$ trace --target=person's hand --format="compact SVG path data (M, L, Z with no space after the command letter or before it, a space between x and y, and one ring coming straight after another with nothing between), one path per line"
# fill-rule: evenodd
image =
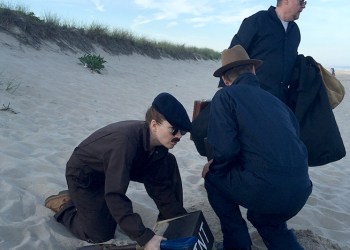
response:
M202 171L202 176L204 179L209 170L209 166L210 166L213 160L211 160L205 164Z
M144 247L144 250L160 250L160 244L161 240L165 240L167 239L163 237L158 235L154 235L147 243Z

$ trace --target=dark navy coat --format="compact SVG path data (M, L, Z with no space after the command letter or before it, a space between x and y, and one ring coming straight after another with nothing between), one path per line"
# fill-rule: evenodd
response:
M225 190L232 190L237 198L236 202L249 209L258 209L263 212L270 213L293 210L293 205L297 206L296 211L304 204L311 191L312 185L308 174L307 151L305 146L299 137L298 123L294 115L288 107L277 98L260 88L258 78L249 72L238 77L232 85L218 91L212 99L208 129L208 142L213 149L214 159L205 181L216 181L217 185L226 185Z
M300 136L308 150L308 158L309 166L321 166L341 159L346 155L346 151L335 117L331 108L325 87L320 72L318 64L311 56L304 57L301 53L298 57L294 71L290 92L289 106L295 114L299 122L300 130Z
M288 27L286 31L283 26L275 11L275 7L271 6L267 11L260 11L249 17L244 19L237 33L233 38L229 47L232 47L239 44L246 50L250 58L259 59L263 61L263 64L257 69L256 74L261 83L261 87L274 95L286 103L288 88L293 67L298 55L298 48L301 38L300 31L296 23L292 21L288 23Z

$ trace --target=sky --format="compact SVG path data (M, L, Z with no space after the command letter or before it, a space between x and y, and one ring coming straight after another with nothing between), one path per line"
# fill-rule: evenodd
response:
M80 27L94 23L106 26L112 30L117 29L128 31L137 36L144 37L154 40L171 42L177 44L202 48L210 48L219 52L228 47L232 38L237 31L244 18L249 16L260 10L267 10L271 5L276 6L276 0L13 0L9 2L0 1L14 6L19 5L35 13L37 17L52 16L59 17L62 22L73 23ZM299 19L296 21L301 31L301 41L298 53L307 56L311 56L324 66L337 68L350 67L350 48L348 44L350 40L350 0L309 0Z

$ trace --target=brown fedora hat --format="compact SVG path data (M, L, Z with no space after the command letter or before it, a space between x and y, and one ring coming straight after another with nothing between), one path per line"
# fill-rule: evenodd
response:
M232 68L243 65L247 65L251 64L255 66L256 68L260 66L263 62L260 60L255 59L251 59L245 50L241 45L237 45L229 49L225 49L222 53L221 59L222 65L222 67L221 67L215 71L213 75L216 77L220 77L224 74L223 73Z

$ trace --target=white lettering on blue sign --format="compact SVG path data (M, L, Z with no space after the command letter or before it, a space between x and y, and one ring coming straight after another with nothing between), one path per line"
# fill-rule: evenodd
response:
M199 229L199 238L197 242L194 246L193 250L203 250L203 249L207 250L207 245L209 242L209 240L204 229L203 224L204 226L203 222L202 222Z

